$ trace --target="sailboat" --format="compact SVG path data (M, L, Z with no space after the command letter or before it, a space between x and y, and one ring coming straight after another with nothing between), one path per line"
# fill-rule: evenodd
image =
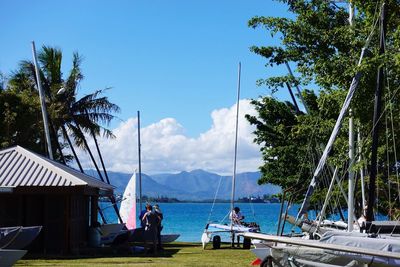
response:
M31 226L27 227L19 226L14 226L12 227L0 227L0 247L6 249L22 249L28 246L39 234L43 226Z
M136 228L136 194L136 170L130 179L124 191L119 211L122 219L125 223L126 228L128 229L132 229Z
M10 267L12 266L27 253L27 250L23 250L7 249L0 249L0 266L5 267Z
M400 266L400 239L392 234L399 222L386 222L380 224L372 220L373 216L372 210L375 198L374 194L376 189L370 185L370 195L367 215L367 227L361 228L362 233L354 231L351 227L352 223L352 219L349 219L346 231L328 231L323 234L319 240L306 240L303 238L293 238L253 233L243 233L245 237L266 241L267 249L257 249L253 252L263 260L261 266L371 266ZM310 198L317 183L318 176L325 163L326 159L338 132L344 115L346 113L361 75L359 71L354 77L336 124L316 170L296 219L294 221L295 224L301 219L308 209ZM379 109L375 106L373 125L375 126L372 132L373 142L372 146L371 169L370 180L374 181L372 172L376 172L376 153L377 145L376 126L380 116ZM383 74L382 65L378 69L378 79L376 92L375 96L380 95L380 91L382 86ZM349 189L349 197L348 216L351 218L354 207L351 199L352 189ZM385 5L383 2L381 12L381 24L385 26ZM383 53L382 49L384 46L384 31L382 26L381 33L380 52ZM391 229L391 234L387 235L382 235L384 229L386 225L386 229ZM379 226L376 231L369 227L368 224ZM375 100L375 105L379 104L379 100ZM362 52L359 65L362 59L363 53ZM350 161L355 159L350 156Z
M238 133L238 121L239 111L240 89L241 64L239 61L238 70L238 81L237 96L236 113L235 136L234 162L233 167L232 183L230 213L230 224L218 223L207 223L203 232L201 239L203 250L206 246L212 239L214 249L218 249L220 246L221 240L220 233L230 233L232 240L232 247L234 244L235 235L247 232L259 232L260 228L258 224L254 223L245 224L240 222L234 221L233 217L234 204L235 192L236 172ZM243 248L250 248L250 239L244 239L243 244Z
M122 241L127 241L133 233L132 229L136 228L136 192L135 194L136 186L136 171L135 171L127 185L122 198L120 206L119 213L121 218L124 223L105 224L101 226L100 231L102 235L101 238L101 243L106 245L115 243L119 239Z
M144 229L140 227L137 227L136 218L138 218L138 213L136 209L137 205L137 180L139 180L139 213L142 208L142 190L141 167L141 152L140 129L140 114L139 110L137 113L138 119L138 148L139 170L139 177L137 177L136 169L128 182L123 194L119 212L120 212L122 220L125 222L125 228L131 232L129 240L133 242L139 242L144 240ZM179 238L180 234L161 234L161 243L169 243L174 241Z
M136 183L137 179L136 170L128 182L128 183L123 194L120 210L121 217L125 222L125 226L131 233L131 237L128 239L133 242L139 242L144 240L143 233L144 235L144 228L138 227L136 223L136 219L138 215L136 208L137 204ZM179 238L180 234L161 234L161 243L169 243L174 241Z
M8 246L12 245L14 241L22 231L22 227L11 227L8 229L3 229L3 230L0 234L0 266L9 267L13 266L15 262L16 262L24 256L27 252L27 250L21 250L21 246L19 249L7 249Z

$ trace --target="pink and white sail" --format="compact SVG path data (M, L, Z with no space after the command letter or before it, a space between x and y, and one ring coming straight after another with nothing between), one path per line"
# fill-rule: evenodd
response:
M123 221L128 229L132 229L136 228L136 216L137 218L136 209L136 171L135 171L127 185L124 192L120 208L120 215Z

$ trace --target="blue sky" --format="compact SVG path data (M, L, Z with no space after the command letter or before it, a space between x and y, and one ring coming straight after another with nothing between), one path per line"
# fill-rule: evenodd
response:
M135 117L137 110L141 110L141 121L144 128L168 118L173 118L180 129L179 134L189 138L198 138L210 129L215 122L211 115L214 111L232 107L235 102L238 61L242 62L242 91L241 98L255 98L269 93L268 89L256 87L256 80L281 73L287 74L283 67L266 68L264 59L250 52L249 47L253 45L269 45L279 42L278 38L273 39L265 29L252 29L247 27L247 21L254 16L287 16L286 7L277 1L267 0L242 1L234 0L213 1L209 0L197 1L172 0L168 1L106 1L102 0L38 1L13 0L0 2L0 8L2 16L2 26L0 30L0 71L6 74L16 69L19 61L23 59L31 59L31 41L35 40L37 48L43 45L56 46L63 50L63 72L68 73L73 52L77 51L85 58L82 67L85 78L81 85L80 95L100 88L113 87L106 93L110 100L121 107L121 111L118 115L124 123ZM120 127L121 121L116 121L109 127L114 128ZM288 97L286 91L276 96L283 99Z

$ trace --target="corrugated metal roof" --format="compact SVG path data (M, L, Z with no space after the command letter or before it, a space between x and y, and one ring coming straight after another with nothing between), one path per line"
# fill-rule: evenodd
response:
M48 186L56 186L60 187L69 186L80 186L84 185L109 191L114 189L114 187L97 179L77 171L71 168L32 152L19 146L8 148L9 149L0 150L0 187L37 186L35 187Z

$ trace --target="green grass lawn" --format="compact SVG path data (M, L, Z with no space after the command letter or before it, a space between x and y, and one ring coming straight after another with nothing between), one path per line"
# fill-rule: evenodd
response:
M46 259L24 259L17 262L15 266L91 266L95 267L116 266L189 266L249 266L256 257L248 250L237 248L232 249L228 244L222 244L221 249L213 250L211 244L203 251L201 244L195 243L174 243L165 245L165 249L156 255L146 255L142 252L130 253L122 253L115 252L110 254L104 255L100 252L96 252L95 255L89 256L73 257L61 259L62 258Z

